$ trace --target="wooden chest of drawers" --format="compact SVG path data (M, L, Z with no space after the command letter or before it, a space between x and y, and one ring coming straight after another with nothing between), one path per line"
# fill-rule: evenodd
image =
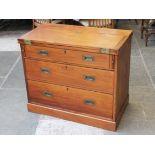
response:
M19 38L18 40L21 46L24 70L27 90L28 102L28 110L34 112L53 116L102 128L115 131L122 115L128 102L129 77L130 61L131 41L132 31L101 28L97 28L52 24L44 24Z

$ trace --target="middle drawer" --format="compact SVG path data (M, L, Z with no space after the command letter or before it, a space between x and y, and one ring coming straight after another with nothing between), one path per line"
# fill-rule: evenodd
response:
M27 79L29 79L41 81L62 85L79 88L106 93L113 94L113 90L114 86L113 82L114 76L114 72L105 70L95 69L90 68L80 67L69 65L55 63L45 62L35 60L25 59L26 69L26 75Z

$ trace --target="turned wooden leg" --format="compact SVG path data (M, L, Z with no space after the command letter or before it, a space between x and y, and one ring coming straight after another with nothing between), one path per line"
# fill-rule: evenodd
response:
M32 29L36 28L34 26L34 20L32 20Z
M146 48L148 44L148 39L150 35L149 35L148 31L146 31L145 36L145 44Z
M146 48L147 46L147 44L148 40L146 38L145 43Z
M138 25L138 20L136 18L135 21L136 25Z
M143 39L144 28L142 26L141 29L141 39Z
M142 18L141 25L141 39L143 39L144 27L144 20Z
M33 30L35 27L33 23L32 28Z

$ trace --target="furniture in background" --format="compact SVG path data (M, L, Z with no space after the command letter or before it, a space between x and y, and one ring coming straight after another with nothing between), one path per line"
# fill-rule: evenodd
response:
M54 19L33 19L33 26L32 27L33 29L42 24L51 23L58 24L63 22L63 20L58 19L52 20Z
M18 39L21 46L21 50L25 75L28 99L28 111L49 115L77 122L110 130L115 131L123 113L128 103L129 97L129 79L130 61L132 30L122 30L102 28L90 28L82 26L65 25L61 24L54 25L50 24L42 24L37 31L33 30Z
M138 25L138 21L139 20L135 19L134 20L136 24L137 25ZM128 20L131 21L131 19Z
M96 27L103 28L101 27L114 28L115 26L115 20L109 19L62 19L64 20L56 19L55 20L49 19L34 19L33 22L33 29L38 26L42 24L51 23L59 24L60 23L72 25L78 25L87 26Z
M148 44L148 40L150 36L151 38L151 35L155 34L155 20L153 19L142 19L141 28L141 37L143 40L143 35L145 35L145 39L144 37L145 41L145 46L149 45Z
M110 28L114 28L115 26L115 20L111 19L81 19L79 22L84 26L96 27L101 28L105 27Z

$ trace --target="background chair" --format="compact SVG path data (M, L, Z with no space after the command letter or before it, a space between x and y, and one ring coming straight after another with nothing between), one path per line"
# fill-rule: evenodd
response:
M79 22L84 26L98 27L101 28L105 27L110 28L114 28L115 26L115 21L111 19L81 19Z
M148 42L149 36L150 38L152 34L155 34L155 20L153 19L142 19L141 28L141 36L142 40L145 32L145 46L149 45L148 44Z
M63 20L55 19L56 20L50 19L33 19L33 24L32 28L34 29L35 28L41 24L49 23L53 23L58 24L63 22Z

